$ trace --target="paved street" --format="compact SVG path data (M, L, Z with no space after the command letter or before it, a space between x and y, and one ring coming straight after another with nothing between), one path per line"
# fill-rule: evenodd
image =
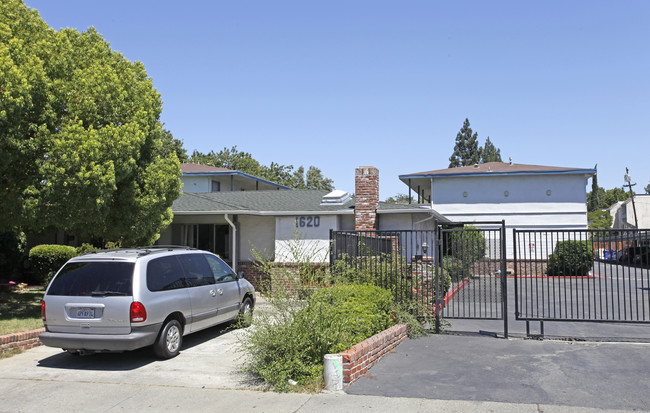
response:
M614 409L649 409L650 395L648 384L650 380L650 344L626 343L595 343L514 339L508 340L476 335L432 335L421 339L406 341L385 358L366 375L348 389L348 393L359 395L374 395L452 400L491 401L515 403L532 403Z

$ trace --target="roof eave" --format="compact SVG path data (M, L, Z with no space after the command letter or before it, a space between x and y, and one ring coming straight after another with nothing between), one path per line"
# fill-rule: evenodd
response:
M416 174L400 175L399 179L403 181L410 179L446 178L469 177L494 176L531 175L586 175L591 176L596 173L596 169L572 169L570 170L544 171L523 171L475 172L454 173L436 174Z
M204 171L200 172L184 172L182 176L227 176L232 175L246 178L271 185L275 187L280 188L292 190L293 188L283 185L261 178L239 171Z
M232 211L220 210L214 210L212 211L173 211L174 215L222 215L226 214L235 215L244 215L267 216L284 216L307 215L349 215L355 212L352 210L322 211L267 211L245 210L236 210Z

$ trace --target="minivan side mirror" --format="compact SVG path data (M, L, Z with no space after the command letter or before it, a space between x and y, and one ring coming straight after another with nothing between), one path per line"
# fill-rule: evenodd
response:
M239 279L243 279L244 277L244 272L240 270L240 271L237 272L237 278Z

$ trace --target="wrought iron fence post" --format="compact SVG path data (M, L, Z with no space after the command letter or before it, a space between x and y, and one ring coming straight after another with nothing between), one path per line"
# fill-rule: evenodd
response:
M519 299L518 278L518 266L517 241L518 243L517 234L517 229L513 227L513 275L514 279L515 313L515 319L518 320L519 316Z
M507 285L507 267L506 262L507 258L506 243L506 233L505 220L502 220L500 235L501 245L501 275L502 297L502 314L504 322L504 338L508 339L508 307L507 302L508 298Z
M440 257L442 256L442 242L439 229L438 220L434 220L434 227L435 247L433 251L434 274L435 280L435 297L434 301L435 321L435 330L436 334L440 334L440 312L443 310L439 304L440 300L440 278L442 274L441 265L442 265Z

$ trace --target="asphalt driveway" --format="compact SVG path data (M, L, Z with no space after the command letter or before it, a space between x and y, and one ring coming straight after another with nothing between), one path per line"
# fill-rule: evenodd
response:
M516 339L508 340L478 335L431 335L424 338L405 341L376 365L369 372L346 390L347 394L437 399L574 406L610 409L643 410L650 408L650 343L623 343L544 341Z

